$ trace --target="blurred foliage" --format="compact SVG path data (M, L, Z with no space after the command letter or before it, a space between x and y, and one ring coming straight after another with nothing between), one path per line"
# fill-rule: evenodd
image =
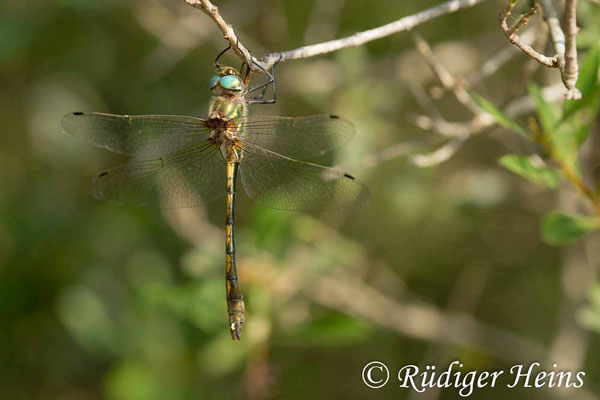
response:
M536 158L513 154L503 156L499 161L499 164L511 171L516 173L529 180L536 183L542 184L552 189L557 188L560 181L560 174L556 171L548 168L542 165L536 165L539 163Z
M443 167L417 168L401 156L369 167L364 158L402 142L417 142L419 152L435 151L434 134L414 127L412 116L423 113L410 94L409 84L417 83L438 94L433 76L414 52L409 35L401 34L326 56L278 65L278 104L252 108L251 113L297 116L320 112L344 115L356 124L359 134L350 145L320 162L342 166L370 186L371 206L339 214L307 215L263 209L241 197L237 211L239 271L248 310L243 341L234 344L229 338L224 293L224 204L169 211L117 207L93 201L88 191L93 174L126 160L61 133L60 118L68 112L79 110L131 114L205 114L213 59L225 46L220 33L203 14L176 0L115 1L67 0L44 2L24 1L3 3L0 19L0 117L4 123L0 154L0 399L107 399L111 400L229 398L322 398L409 397L409 393L391 385L377 392L364 387L359 373L370 360L382 360L393 370L409 363L424 365L432 356L437 366L456 358L471 368L490 370L509 366L480 347L435 343L399 333L368 318L318 300L321 278L355 279L392 301L425 304L445 312L465 313L484 323L549 348L553 344L562 302L562 250L543 244L538 233L539 220L556 206L558 191L543 190L497 167L497 160L508 153L533 154L532 143L505 130L474 136ZM229 1L219 2L219 9L257 55L341 36L376 26L440 3L434 0L380 1L376 6L360 0L310 1ZM582 146L597 136L597 45L600 7L580 1L581 87L585 100L565 103L562 112L538 98L537 121L569 162L576 162L562 138ZM493 17L507 1L490 1L417 27L420 34L448 56L444 60L452 72L467 75L507 45ZM516 95L527 95L525 86L514 83L524 58L519 54L500 71L474 88L503 127L532 134L522 121L507 119L493 105L507 101L508 86L516 86ZM595 337L588 345L585 366L587 391L600 394L598 352L600 343ZM498 388L481 392L488 399L547 399L545 391ZM502 163L525 177L549 175L529 157L511 156ZM441 114L460 120L469 116L448 92L435 98ZM596 289L591 289L588 308L582 308L580 322L594 332L598 329ZM553 237L575 236L582 224L554 216ZM538 84L545 85L557 77L540 71ZM598 231L588 234L587 243L598 244ZM441 398L460 398L455 390L446 390Z
M487 100L475 94L471 96L477 104L492 115L500 125L522 135L526 138L538 143L547 156L557 164L558 168L554 169L545 166L542 159L513 154L504 156L498 161L502 166L533 182L543 184L552 189L558 189L561 175L571 182L583 197L587 197L591 204L591 216L587 217L572 216L556 213L546 215L541 226L541 234L544 240L551 244L566 244L595 229L600 229L600 193L595 188L591 188L584 182L578 162L579 150L587 138L598 113L600 101L600 83L598 75L600 66L600 37L587 54L580 71L577 87L582 92L582 99L578 101L570 100L564 102L562 114L555 106L544 99L539 88L533 83L529 85L529 92L535 103L538 124L530 118L529 131L517 122L504 114Z
M600 221L596 218L587 218L567 215L560 213L551 213L544 217L541 226L541 230L542 236L546 242L553 244L566 244L578 238L582 235L592 230L600 228Z
M578 314L578 318L581 323L586 326L591 330L597 333L600 333L600 287L597 285L593 285L587 292L587 296L589 301L588 305L584 307L580 310Z

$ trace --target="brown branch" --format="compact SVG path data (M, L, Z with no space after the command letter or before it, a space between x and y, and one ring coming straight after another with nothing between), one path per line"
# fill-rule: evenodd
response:
M256 64L260 64L263 68L268 69L280 62L307 58L340 50L345 48L357 46L397 33L410 30L417 26L437 17L455 12L461 9L474 6L487 0L451 0L409 16L404 17L385 25L365 31L356 33L347 37L302 47L287 51L267 54L261 61L257 60L242 44L231 26L220 15L217 8L208 0L185 0L187 4L201 10L211 18L221 30L225 38L240 58L250 64L256 71Z
M226 22L219 13L218 8L212 4L209 0L185 0L187 4L201 10L212 19L219 28L223 34L223 38L228 41L229 44L235 53L244 61L253 68L255 69L254 62L257 61L251 54L247 48L243 46L231 25Z
M444 138L451 138L443 140L441 145L439 140L432 139L427 141L422 139L398 143L364 157L361 164L370 169L382 163L410 155L412 164L429 167L447 161L459 149L461 144L470 137L485 131L496 125L496 120L484 111L475 114L471 120L466 122L449 122L441 116L420 85L413 83L408 86L417 103L430 115L421 115L415 118L413 124L424 130L432 130ZM535 104L529 95L511 101L502 112L511 118L520 116L535 110ZM547 101L556 102L563 98L561 91L562 84L556 84L542 89L542 95ZM441 146L428 154L412 154L424 145Z
M497 52L489 58L472 74L465 80L471 86L472 86L480 82L487 77L492 75L496 72L503 66L514 58L517 53L518 55L517 49L513 46L506 46L506 47ZM526 37L532 36L532 30L528 30L522 37L521 39L527 42Z
M568 90L567 95L567 99L581 99L581 93L575 86L578 76L577 50L576 47L576 36L578 32L578 28L576 22L576 8L577 0L566 0L565 11L566 37L565 68L561 72L562 79Z
M460 9L470 7L486 0L451 0L409 16L404 17L385 25L365 31L356 33L347 37L316 44L302 47L296 49L283 52L269 54L263 58L263 65L268 68L279 62L307 58L336 51L345 48L359 46L371 41L392 35L393 34L410 30L417 26L437 17L455 12Z
M465 84L461 78L454 77L439 60L435 55L427 42L419 35L413 35L413 40L417 49L422 56L445 89L452 91L458 101L475 114L481 110L473 101L465 88Z
M548 67L555 68L557 65L557 61L556 57L549 57L542 54L533 49L532 47L524 43L518 36L516 32L519 27L526 25L530 17L537 11L537 7L535 7L526 14L523 15L512 28L508 26L507 19L511 14L513 9L516 4L516 1L510 3L507 9L498 15L498 19L502 30L507 39L516 46L524 53L538 62Z
M566 0L565 15L567 30L566 38L560 24L559 18L552 0L538 0L543 13L543 17L549 29L549 33L555 53L553 57L543 55L521 41L516 33L521 26L526 25L529 20L537 11L537 6L533 7L530 11L520 17L512 28L508 26L507 19L511 14L518 0L511 0L506 10L499 14L498 18L502 31L509 41L515 45L527 55L541 64L553 68L558 68L561 73L562 80L567 90L566 98L576 100L581 99L581 93L575 86L577 80L578 72L576 42L576 37L578 30L576 23L576 0Z
M454 138L439 148L428 154L418 154L412 155L409 159L411 163L418 167L431 167L442 163L448 160L455 155L457 151L461 148L463 143L470 137L470 133L466 133L461 136Z
M557 61L557 66L561 73L561 78L567 90L566 98L576 100L581 99L581 94L579 90L575 88L578 74L576 40L578 29L576 25L576 0L566 0L565 17L567 28L567 37L560 26L560 21L552 0L538 0L543 8L545 19L550 31L550 35L556 55Z
M534 5L534 7L530 9L530 11L520 17L517 21L509 30L510 35L516 33L518 29L522 26L526 26L528 23L531 17L538 11L538 7Z
M482 323L467 314L442 312L436 308L424 303L400 303L363 283L339 277L325 277L308 289L308 294L312 300L327 307L339 310L351 316L362 318L406 336L432 342L481 348L498 358L507 362L525 359L542 359L546 351L544 347L509 331Z
M559 69L563 69L565 64L565 37L560 24L559 18L553 3L553 0L538 0L542 8L544 19L549 28L551 40L556 54L557 66Z

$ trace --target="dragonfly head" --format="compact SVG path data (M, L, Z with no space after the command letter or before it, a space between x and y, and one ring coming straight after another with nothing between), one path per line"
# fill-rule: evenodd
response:
M235 94L243 91L246 87L244 81L237 70L231 67L223 66L219 66L217 69L216 74L210 79L209 84L210 89L216 94L222 95L223 94Z

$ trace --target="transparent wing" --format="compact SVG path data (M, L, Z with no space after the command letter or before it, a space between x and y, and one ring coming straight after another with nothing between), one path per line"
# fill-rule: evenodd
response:
M316 115L295 118L263 116L248 116L244 125L243 134L244 141L279 154L298 160L306 160L322 154L346 143L355 135L355 129L352 123L345 119L332 115Z
M181 150L156 159L135 162L110 169L97 175L94 181L94 195L97 199L119 204L128 204L166 208L193 207L213 201L225 194L226 172L225 162L217 146L210 142L206 142L200 146L193 148Z
M328 210L348 208L357 203L363 203L367 201L369 196L366 187L352 176L336 170L318 165L294 160L251 144L244 143L240 169L241 176L244 188L249 197L256 202L267 207L277 209L307 211L316 210Z
M162 115L150 115L138 116L116 115L100 113L86 113L76 112L65 115L62 120L62 125L65 131L75 136L85 139L98 146L118 153L148 157L155 157L172 152L177 149L197 145L207 139L210 133L202 119L184 116Z

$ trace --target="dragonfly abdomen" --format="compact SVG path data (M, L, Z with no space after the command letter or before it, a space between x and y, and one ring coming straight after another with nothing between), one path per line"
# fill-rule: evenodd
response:
M235 216L234 211L236 187L236 182L239 165L239 160L240 156L239 151L235 149L233 145L228 145L226 150L227 172L226 199L226 292L231 338L239 340L241 337L241 328L244 321L244 305L242 293L239 287L237 271L235 260Z

